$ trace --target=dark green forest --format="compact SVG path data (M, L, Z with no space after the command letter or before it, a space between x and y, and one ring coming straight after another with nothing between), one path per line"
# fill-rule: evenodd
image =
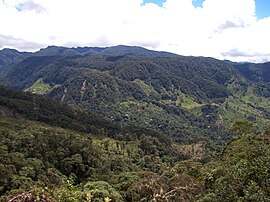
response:
M98 114L107 120L118 124L124 127L130 125L137 126L162 133L180 143L195 143L199 141L209 141L215 143L224 143L232 137L229 131L229 126L239 118L261 123L255 126L255 132L259 133L269 124L270 112L269 103L270 87L267 79L268 75L269 63L260 64L237 64L227 61L220 61L212 58L194 57L186 57L168 53L151 51L139 47L118 46L106 48L82 48L72 49L60 47L49 47L27 56L22 60L13 65L6 63L10 70L5 74L1 74L4 78L0 84L22 91L46 95L56 100L77 105Z
M152 131L124 129L116 124L112 127L102 119L85 112L80 119L71 114L78 113L72 106L54 101L48 98L27 93L20 93L2 88L0 97L1 109L5 112L5 116L0 116L0 149L1 201L23 201L27 198L38 201L193 201L270 201L269 195L270 169L269 161L270 143L270 127L257 136L253 132L254 123L246 120L237 120L230 129L234 138L224 145L207 151L203 156L187 155L180 147L187 149L185 145L176 145L171 141L164 141L164 137ZM40 105L44 110L38 110L33 107L32 96L36 96L35 105ZM80 123L84 125L85 118L89 126L82 129ZM57 117L61 111L62 118ZM125 130L127 135L120 134ZM66 121L73 124L66 125ZM113 133L109 132L113 127ZM193 150L197 148L193 144Z
M90 47L70 48L51 46L36 52L30 53L7 49L0 51L0 114L0 201L17 202L26 201L63 202L119 202L123 201L138 202L162 201L177 202L230 202L234 201L253 202L270 201L270 102L269 63L258 64L248 63L236 63L201 57L186 57L164 52L151 51L140 47L119 46L106 48Z

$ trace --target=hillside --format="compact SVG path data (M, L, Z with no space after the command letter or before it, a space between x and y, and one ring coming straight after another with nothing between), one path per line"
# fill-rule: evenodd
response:
M47 123L51 115L46 116L45 120L37 122L26 119L27 113L21 111L20 117L13 113L5 116L0 115L0 201L30 201L41 200L45 202L80 201L111 201L115 202L130 201L172 201L176 202L189 201L197 201L201 202L216 201L266 201L270 199L268 188L269 180L270 128L266 129L263 134L256 135L252 134L252 123L248 121L238 121L233 126L234 130L239 135L221 148L217 148L210 159L188 159L177 152L176 148L180 149L180 145L167 144L157 138L145 135L138 139L130 140L118 140L108 137L101 130L99 135L60 128ZM10 99L12 104L16 100L27 100L22 96L30 94L17 94L13 92L14 100ZM197 146L186 145L182 147L183 151L191 147L194 152L200 152ZM47 101L42 104L47 107Z
M36 52L20 52L16 50L12 49L6 49L0 50L0 77L5 76L8 72L12 70L14 66L23 60L29 57L44 57L53 56L70 57L74 56L93 55L121 56L125 55L129 55L147 57L176 57L177 55L171 53L165 52L151 51L141 47L132 47L121 45L113 47L103 47L105 48L97 47L84 47L70 48L54 46L49 46L40 50Z
M22 53L16 50L10 49L4 49L0 51L0 77L1 79L3 75L5 75L18 63L29 56L30 56L30 53L26 53L24 52Z
M111 137L120 140L135 140L143 135L153 136L161 140L161 141L169 143L170 139L162 135L156 131L146 129L141 127L134 126L130 126L123 127L90 111L79 107L78 106L57 101L44 96L30 93L19 92L2 87L0 87L0 115L12 118L25 119L45 123L53 126L65 128L98 136L103 135L101 136Z
M262 83L269 83L270 81L270 76L269 78L270 72L270 63L268 62L266 63L260 64L256 64L248 63L234 66L236 67L236 68L244 77L253 82Z
M179 202L186 201L210 202L219 201L269 201L270 123L270 86L268 78L269 63L261 64L237 64L226 61L221 61L210 58L177 56L161 52L155 52L137 47L118 46L110 48L66 48L53 46L35 53L25 53L9 50L16 55L0 68L5 69L1 83L17 90L0 87L0 201L42 201L46 202L79 201L110 202L135 201Z
M269 97L270 87L266 80L258 82L249 78L250 73L245 73L241 70L247 64L237 64L226 61L221 61L210 58L194 57L185 57L167 53L151 51L139 47L118 46L105 48L76 48L71 49L60 47L50 47L43 49L19 63L8 73L2 83L8 86L19 90L44 94L57 100L61 100L81 106L97 113L106 119L124 126L131 124L158 131L171 137L180 142L195 142L203 140L211 140L215 142L221 142L231 137L228 129L233 122L239 118L243 118L263 123L254 129L258 132L269 123L270 112L269 105ZM267 79L267 62L261 72ZM261 70L261 66L254 65Z
M18 200L40 197L47 201L87 201L87 196L97 201L108 197L114 201L130 201L135 197L139 199L144 197L140 192L142 182L147 179L157 177L166 169L181 159L192 158L186 153L190 149L183 147L185 153L180 151L181 145L172 144L169 139L153 131L149 131L143 128L129 127L123 128L107 121L88 111L83 111L77 107L54 101L41 95L18 92L0 87L0 94L0 201ZM187 177L192 185L194 179ZM197 158L202 160L206 155ZM91 192L91 196L86 195Z

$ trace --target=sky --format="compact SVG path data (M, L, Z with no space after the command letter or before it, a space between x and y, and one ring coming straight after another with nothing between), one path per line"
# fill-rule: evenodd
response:
M141 46L153 50L173 52L182 55L213 57L221 60L262 62L270 61L270 0L264 0L0 0L0 50L4 48L12 48L22 51L34 51L53 45L69 47L88 46L96 46L103 47L121 45Z

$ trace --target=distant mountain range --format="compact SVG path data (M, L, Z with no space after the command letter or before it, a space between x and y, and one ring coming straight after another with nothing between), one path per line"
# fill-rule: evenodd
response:
M141 47L132 47L121 45L117 46L104 48L96 47L86 47L70 48L54 46L49 46L45 48L33 53L29 52L20 52L16 50L12 49L4 49L0 51L0 75L6 74L8 72L8 68L11 68L17 63L28 57L41 56L74 56L93 55L97 55L102 54L100 55L119 56L128 55L148 57L172 57L176 56L175 54L164 52L151 51Z
M172 137L177 141L184 142L196 142L200 140L211 140L217 142L230 138L229 128L231 123L240 118L247 119L259 123L256 127L257 131L270 123L270 63L257 64L249 63L233 63L229 61L222 61L211 58L197 57L186 57L166 52L151 51L140 47L119 46L103 48L94 47L70 48L51 46L34 53L19 52L15 50L7 49L0 51L0 70L1 84L18 90L47 95L55 99L78 105L100 114L107 119L125 125L131 124L159 131Z

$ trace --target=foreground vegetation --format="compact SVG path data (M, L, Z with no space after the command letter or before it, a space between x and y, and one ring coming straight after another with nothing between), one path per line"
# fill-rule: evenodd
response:
M25 120L1 117L0 122L0 185L1 201L11 200L15 201L22 197L31 197L37 200L58 201L163 201L199 201L203 202L210 201L266 201L270 200L269 192L270 172L269 158L270 154L270 127L262 135L244 134L250 131L250 127L246 127L249 122L239 123L234 128L237 134L241 134L215 153L209 161L176 158L166 150L166 146L160 143L157 139L145 136L135 141L120 141L105 137L97 137L90 135Z
M6 111L0 119L0 201L49 201L53 202L72 201L117 201L198 201L202 202L223 201L269 201L270 163L270 128L266 129L263 134L255 135L254 124L246 120L238 120L231 126L231 132L235 137L222 147L215 146L208 154L195 157L195 153L199 151L194 145L181 145L155 132L139 128L123 128L117 125L110 127L110 123L93 114L83 113L78 108L50 100L41 96L35 96L35 108L29 102L33 104L32 95L3 89L0 96L1 110ZM193 151L194 156L182 152L190 147ZM67 119L71 124L65 125ZM73 116L75 112L78 116ZM85 128L80 127L85 124Z

